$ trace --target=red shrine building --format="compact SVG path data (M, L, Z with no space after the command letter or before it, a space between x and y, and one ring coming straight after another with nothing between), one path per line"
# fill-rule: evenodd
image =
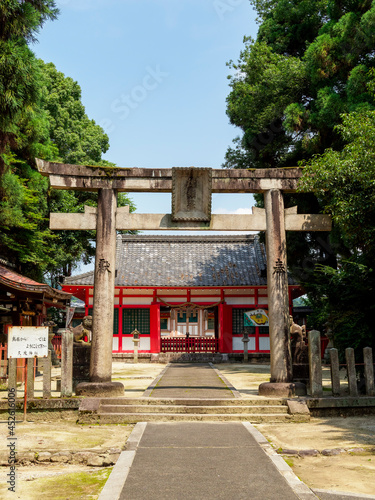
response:
M189 350L196 352L242 353L244 349L242 340L244 330L249 334L248 353L270 353L270 346L268 326L245 326L244 313L251 310L268 309L267 286L267 267L265 247L256 235L236 236L167 236L120 235L117 241L113 338L113 352L116 358L123 353L132 353L134 348L132 332L136 329L140 332L139 353L182 352ZM63 290L84 301L86 314L92 314L94 287L94 273L90 272L64 279ZM289 276L289 305L292 312L292 300L302 295L301 289Z

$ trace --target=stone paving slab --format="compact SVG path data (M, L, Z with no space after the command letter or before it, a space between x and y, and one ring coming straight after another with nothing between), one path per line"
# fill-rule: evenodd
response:
M168 366L165 372L150 395L150 397L161 398L211 398L215 399L234 398L233 394L211 366L208 364L172 364Z
M265 500L269 499L290 500L299 498L271 460L242 423L192 423L148 423L140 442L119 500L143 500L148 497L157 500L171 500L182 499L206 500L213 499L217 500L235 498L239 500ZM316 498L312 493L311 497Z

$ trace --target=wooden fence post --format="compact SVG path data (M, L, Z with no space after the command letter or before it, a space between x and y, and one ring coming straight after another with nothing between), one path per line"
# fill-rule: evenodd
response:
M366 396L375 396L374 383L374 374L373 357L372 350L370 347L366 347L363 349L364 361L364 373L366 388Z
M30 399L34 398L34 358L28 358L27 361L27 374L25 384L27 384L27 395L28 399Z
M339 363L338 350L334 348L329 349L331 372L332 394L334 396L340 396L340 384Z
M9 358L8 363L8 390L10 389L14 390L14 396L17 397L17 358Z
M43 359L43 398L50 398L51 396L51 365L52 361L51 350L48 350L48 355L47 357Z
M62 331L62 343L61 366L61 396L71 397L73 392L73 332L66 329Z
M308 335L309 364L310 388L310 395L313 397L320 397L323 395L322 380L321 352L320 332L315 330L311 330Z
M357 381L355 363L355 357L353 348L345 348L345 352L347 367L348 382L349 390L349 395L353 397L358 397Z

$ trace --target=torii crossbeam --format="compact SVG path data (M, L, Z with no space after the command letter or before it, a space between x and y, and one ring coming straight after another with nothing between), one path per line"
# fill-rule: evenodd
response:
M37 159L37 165L40 172L50 178L51 188L60 189L98 191L98 208L85 207L85 214L50 213L50 228L56 230L97 230L94 288L93 321L93 334L90 370L90 381L108 386L107 392L111 392L112 337L115 266L116 230L171 230L266 231L267 265L267 279L270 333L271 373L271 384L262 384L260 391L266 394L294 395L289 337L288 287L286 252L286 230L297 231L331 231L331 218L327 215L315 214L311 215L297 214L297 207L284 209L283 192L294 193L303 171L299 168L281 169L231 170L183 168L175 169L109 168L72 165L53 163ZM172 214L145 214L129 213L129 207L117 207L117 192L173 192ZM211 214L211 193L264 193L265 209L254 208L250 215L231 215Z

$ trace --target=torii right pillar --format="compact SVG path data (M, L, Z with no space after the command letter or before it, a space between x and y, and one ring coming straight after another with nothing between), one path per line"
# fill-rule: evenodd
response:
M267 280L269 312L270 351L271 373L270 382L261 384L259 388L259 394L266 396L298 396L307 394L305 384L292 382L293 378L290 342L289 307L286 239L285 216L283 193L278 189L271 189L264 192L266 219Z

